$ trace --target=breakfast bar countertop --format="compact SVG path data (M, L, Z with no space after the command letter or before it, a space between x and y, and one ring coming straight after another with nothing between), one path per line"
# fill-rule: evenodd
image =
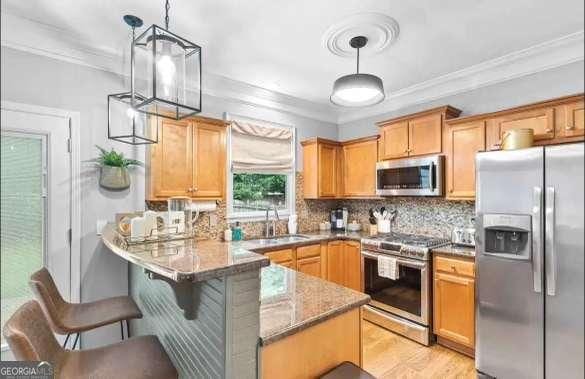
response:
M288 336L366 304L370 301L370 296L353 290L273 263L268 267L264 267L261 271L260 339L263 346L270 344Z
M156 243L144 243L133 245L128 245L125 240L117 231L114 224L109 224L102 230L102 241L112 252L124 259L143 268L148 271L167 278L175 282L187 281L192 282L198 282L228 275L232 275L261 268L270 264L268 258L260 254L255 253L239 245L210 240L198 241L191 239L171 241Z

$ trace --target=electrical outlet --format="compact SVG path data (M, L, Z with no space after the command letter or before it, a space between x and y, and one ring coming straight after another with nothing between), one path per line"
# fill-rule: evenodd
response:
M211 227L217 225L218 219L217 215L214 213L210 213L209 216L209 227Z
M98 219L96 223L97 236L102 234L102 231L106 225L107 225L108 221L103 219Z

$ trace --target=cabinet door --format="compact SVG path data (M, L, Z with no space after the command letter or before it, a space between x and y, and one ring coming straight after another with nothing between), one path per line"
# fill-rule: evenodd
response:
M150 146L150 192L149 196L151 199L162 198L166 198L172 196L189 196L192 188L193 179L192 175L193 169L192 140L192 123L189 121L177 121L159 118L158 129L159 140L158 143Z
M346 278L345 277L345 266L343 250L344 250L342 241L333 241L328 243L327 248L327 280L335 283L341 285L345 285Z
M297 270L300 272L317 277L321 277L321 257L312 257L310 258L306 258L297 260Z
M492 119L488 121L488 146L490 150L496 150L500 148L504 134L509 130L529 128L534 130L534 140L537 141L552 139L555 137L554 130L554 108L542 108L512 114Z
M361 256L361 246L359 242L351 241L344 241L344 252L343 252L345 263L345 276L344 285L349 288L353 289L357 291L362 291L362 279Z
M447 171L447 198L452 199L475 199L475 157L478 152L485 151L486 146L485 139L485 121L480 121L448 127L446 135Z
M319 175L318 179L319 183L319 197L335 197L337 193L337 173L338 169L337 154L338 147L325 144L319 144L318 149L318 171Z
M557 137L576 137L585 135L584 106L584 101L580 101L573 103L556 108L559 115L557 127Z
M475 330L474 283L475 279L435 272L434 277L434 333L438 335L471 348L474 348Z
M195 198L223 198L224 193L225 181L226 151L226 132L224 126L209 124L201 122L196 122L193 131L193 144L194 148L193 171L193 189L191 196Z
M352 197L367 196L375 196L376 174L377 150L377 140L367 141L343 146L343 180L344 196Z
M265 256L272 262L292 269L296 269L295 261L293 251L292 249L284 249L280 250L277 250L265 253Z
M427 116L414 119L408 122L409 140L409 156L442 153L442 114L434 114L436 115Z
M409 142L409 134L408 121L383 126L380 132L381 136L380 144L380 160L398 158L408 156Z
M318 144L316 143L303 145L303 197L306 199L317 199L319 195L318 187L319 187L318 148Z

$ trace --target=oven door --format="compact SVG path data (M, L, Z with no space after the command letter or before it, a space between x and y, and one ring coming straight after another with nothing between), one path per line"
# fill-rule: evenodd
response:
M380 253L368 251L362 251L362 255L364 271L364 290L372 298L370 305L380 309L426 326L429 325L430 292L429 267L428 262L396 257L399 268L399 279L393 280L378 276L378 257Z
M444 157L439 155L429 157L378 162L376 176L376 191L377 195L386 196L439 196L443 195L443 168Z

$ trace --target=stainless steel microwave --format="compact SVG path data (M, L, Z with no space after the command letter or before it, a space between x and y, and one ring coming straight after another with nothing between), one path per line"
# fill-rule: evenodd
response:
M443 189L444 183L444 156L439 155L416 158L411 158L378 162L376 166L376 194L380 196L442 196L444 193Z

